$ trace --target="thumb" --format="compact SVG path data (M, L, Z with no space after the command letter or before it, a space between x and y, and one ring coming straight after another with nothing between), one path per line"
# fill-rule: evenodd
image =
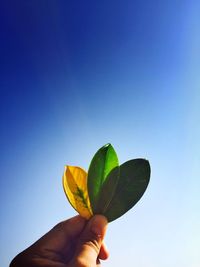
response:
M100 215L95 215L90 219L81 235L79 236L79 240L74 258L72 262L73 262L72 266L77 266L77 267L81 266L88 267L93 267L97 265L98 260L98 256L100 252L101 246L106 232L107 224L107 220L104 216Z

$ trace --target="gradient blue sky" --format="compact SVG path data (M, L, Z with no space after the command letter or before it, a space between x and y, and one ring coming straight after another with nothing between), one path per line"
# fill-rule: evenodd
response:
M109 225L106 241L110 251L110 258L103 266L170 267L200 267L199 249L200 245L200 147L199 143L200 129L200 95L199 91L200 79L200 2L196 0L179 1L171 0L133 1L129 0L119 1L50 1L2 1L0 5L0 115L1 119L0 144L0 165L1 169L0 186L0 266L7 266L12 258L46 232L58 222L76 214L67 201L62 188L61 179L65 164L83 166L86 170L93 155L99 147L109 142L113 144L122 162L132 158L143 157L149 159L152 167L151 181L147 191L139 203L124 216Z

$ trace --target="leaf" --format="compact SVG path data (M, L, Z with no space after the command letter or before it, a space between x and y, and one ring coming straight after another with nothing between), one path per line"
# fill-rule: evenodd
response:
M98 202L97 207L97 211L96 213L100 214L104 214L108 207L114 195L117 185L120 173L120 169L119 166L118 166L111 170L111 171L108 175L102 187Z
M69 166L65 166L65 171L63 177L63 187L66 195L70 203L79 214L83 217L87 219L88 219L92 216L92 212L88 195L87 186L87 174L84 170L79 167Z
M148 161L144 159L137 159L128 161L119 166L116 153L111 144L107 144L98 150L94 156L91 162L88 173L88 179L87 174L82 168L70 166L66 167L63 177L63 186L67 197L72 206L80 213L80 215L88 219L94 214L102 214L107 217L108 221L111 222L121 216L135 205L143 195L148 185L150 177L150 166Z
M118 167L118 160L117 155L114 149L111 144L107 144L98 150L94 156L91 162L88 173L88 192L90 201L92 208L92 210L94 214L99 213L99 203L100 197L102 190L102 188L109 174L114 168ZM109 199L109 197L113 194L108 190L105 200L106 200L105 205ZM115 182L113 183L117 182L117 177L116 176L116 180L112 180ZM100 208L102 209L102 205Z
M135 159L126 162L120 166L120 175L117 186L115 190L114 195L106 210L104 214L107 218L109 222L114 220L121 216L134 206L137 203L144 193L148 185L150 177L150 166L148 161L144 159Z

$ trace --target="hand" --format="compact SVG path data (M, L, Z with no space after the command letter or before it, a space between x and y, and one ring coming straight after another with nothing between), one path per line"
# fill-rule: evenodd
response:
M108 252L103 242L107 226L107 221L105 217L101 215L95 215L88 221L87 221L78 215L57 225L50 231L31 246L14 258L9 267L93 267L100 266L100 259L108 259Z

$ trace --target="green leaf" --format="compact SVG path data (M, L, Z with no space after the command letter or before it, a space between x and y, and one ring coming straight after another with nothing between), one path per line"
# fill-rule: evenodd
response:
M109 175L109 174L114 168L118 167L118 160L117 155L114 149L111 144L107 144L98 150L94 156L91 162L88 173L88 192L93 214L97 214L101 211L99 209L103 210L103 202L100 206L99 204L100 197L102 190L102 188ZM113 195L112 194L108 189L104 205L106 205L110 201L109 197ZM111 179L112 183L112 184L117 183L117 175L116 175ZM115 186L111 189L109 185L109 190L110 188L112 192L115 188Z
M111 171L108 175L102 187L98 202L97 206L96 211L98 214L104 214L108 207L111 201L114 196L118 181L119 180L120 170L119 166L116 166L115 168L111 170Z
M148 185L150 177L150 166L148 161L144 159L135 159L126 162L120 166L120 176L113 197L108 206L105 212L103 213L107 218L109 222L114 220L121 216L134 206L137 203L144 193Z

